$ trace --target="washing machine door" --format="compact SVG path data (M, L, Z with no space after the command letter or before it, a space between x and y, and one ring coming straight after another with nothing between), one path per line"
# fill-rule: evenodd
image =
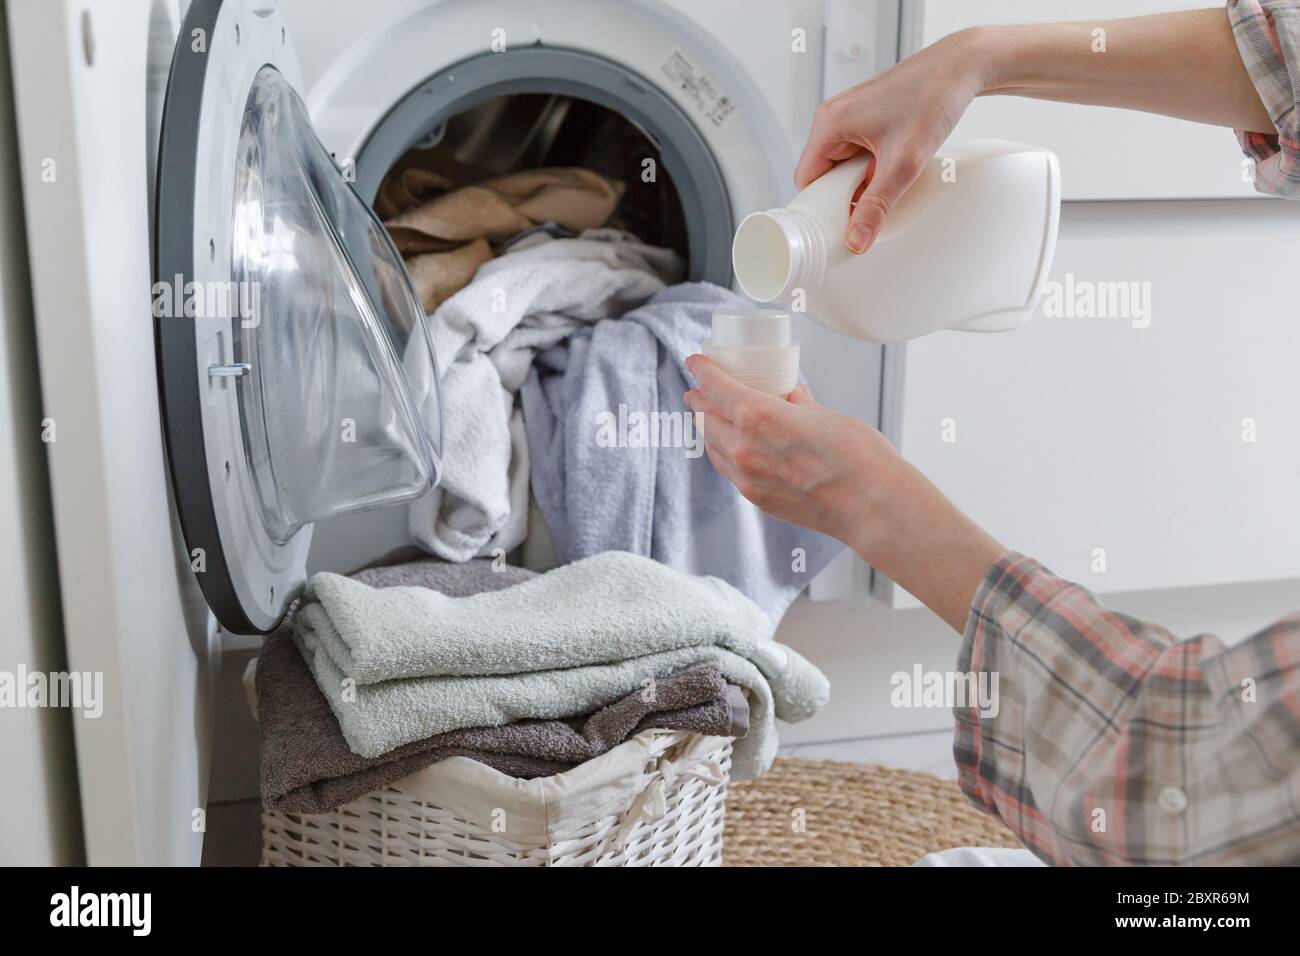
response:
M236 633L267 632L278 623L303 586L312 522L405 501L427 492L439 478L442 417L436 364L425 317L401 259L382 226L352 188L312 130L290 41L273 0L193 0L179 36L168 83L158 156L153 299L161 396L173 486L188 555L210 608L225 628Z

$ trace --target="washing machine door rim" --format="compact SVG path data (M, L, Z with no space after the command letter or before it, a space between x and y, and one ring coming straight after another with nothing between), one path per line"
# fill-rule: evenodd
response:
M411 500L435 485L441 469L441 406L436 362L420 302L388 234L317 139L302 99L301 77L290 39L273 0L195 0L188 8L173 55L159 139L152 291L160 398L173 492L189 562L211 611L226 631L264 634L277 626L305 582L313 521Z

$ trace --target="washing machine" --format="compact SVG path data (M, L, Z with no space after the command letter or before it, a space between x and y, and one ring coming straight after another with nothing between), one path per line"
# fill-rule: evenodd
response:
M657 168L646 227L683 253L691 279L731 284L730 241L741 216L788 201L794 164L818 100L890 62L896 52L897 2L600 0L16 0L7 6L44 417L58 427L48 448L63 627L69 669L104 673L106 705L100 719L74 719L81 814L90 863L195 863L199 859L212 780L213 723L222 653L275 627L314 570L349 571L406 541L405 504L438 480L440 422L419 419L400 372L400 354L424 334L410 280L372 207L384 179L411 151L441 144L504 171L526 162L597 162L608 143L628 142ZM874 422L879 412L881 353L810 326L804 330L804 369L821 399ZM343 408L363 408L356 454L334 461L321 437ZM245 309L244 290L258 290L255 309Z

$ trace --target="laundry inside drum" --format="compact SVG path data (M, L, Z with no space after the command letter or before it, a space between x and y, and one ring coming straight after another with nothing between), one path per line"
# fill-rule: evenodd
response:
M426 312L433 313L442 302L469 283L480 266L540 231L557 238L579 235L587 229L610 228L632 233L640 242L672 249L687 262L690 256L686 215L677 189L664 166L660 149L650 135L620 113L591 101L565 95L524 93L498 97L450 116L427 133L398 159L381 181L373 204L405 260Z
M666 286L687 279L729 283L732 222L725 188L705 141L688 116L665 99L654 112L645 94L611 73L607 91L593 86L591 97L520 90L469 104L485 84L499 82L497 59L484 59L477 83L464 65L456 69L456 88L464 102L445 101L450 84L429 80L394 106L357 154L357 193L372 205L402 258L427 322L440 365L431 369L425 352L402 356L405 376L432 433L442 424L427 400L456 396L448 428L475 417L496 392L478 380L485 348L474 315L443 309L449 299L465 289L465 306L475 315L489 308L469 286L485 265L507 272L512 253L586 234L600 240L574 256L597 255L592 245L619 245L624 237L639 251L612 256L654 271ZM461 517L479 514L476 503L493 483L461 478L407 509L317 525L309 567L358 566L413 540L430 550L429 527L442 527L422 510L444 501ZM524 439L517 353L508 363L513 421ZM497 444L491 435L476 434L470 448L452 441L452 467ZM546 527L529 517L528 543L543 555L548 551ZM619 99L626 95L640 96L645 118ZM556 248L538 257L564 259L569 251Z

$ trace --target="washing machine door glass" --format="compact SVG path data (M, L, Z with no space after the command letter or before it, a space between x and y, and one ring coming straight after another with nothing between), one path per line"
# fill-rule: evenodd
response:
M192 0L180 32L168 82L157 156L154 311L162 410L175 503L185 539L186 558L212 611L226 629L244 634L272 630L303 587L313 521L395 504L426 494L439 478L442 431L437 365L426 319L405 267L389 236L313 132L287 30L272 0Z
M418 381L437 381L422 374L433 366L432 348L422 313L401 260L381 225L353 192L314 135L303 102L276 69L266 66L258 73L247 100L238 147L231 239L231 274L243 308L235 329L235 360L250 367L238 388L243 434L262 519L273 540L282 544L308 523L373 506L408 499L427 491L436 473L437 417L430 436L407 382L402 362L410 363Z

